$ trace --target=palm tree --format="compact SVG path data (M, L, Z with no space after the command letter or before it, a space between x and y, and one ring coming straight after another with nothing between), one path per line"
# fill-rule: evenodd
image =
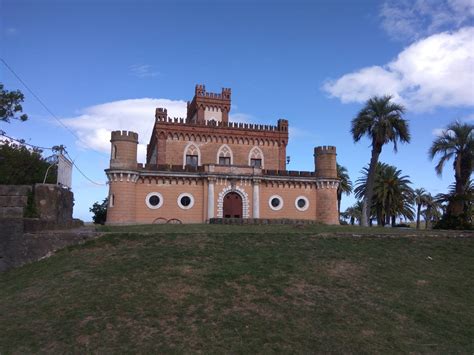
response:
M424 188L414 189L414 199L416 206L417 204L416 224L416 229L420 229L420 219L421 207L426 204L425 203L425 199L427 195L427 193L425 189Z
M448 202L447 215L460 216L464 213L465 205L462 197L466 190L470 180L470 177L474 167L474 125L467 123L461 123L457 121L448 125L439 137L435 139L429 151L429 155L432 160L437 156L440 157L435 169L438 175L441 175L446 161L454 158L453 166L455 174L455 197ZM465 213L464 219L468 218Z
M341 204L342 196L343 193L347 195L349 195L352 191L352 183L349 177L347 169L343 166L337 164L337 175L339 179L340 179L339 184L337 191L338 207L338 213L340 216L340 208Z
M429 229L433 225L431 225L433 220L438 220L441 215L440 208L441 210L441 204L439 200L435 197L434 197L429 193L427 193L424 198L424 204L427 208L421 213L424 215L425 221L425 229Z
M362 205L361 201L357 201L353 206L347 208L344 213L350 220L350 224L354 226L355 220L359 221L359 225L360 225L362 210Z
M395 167L384 163L377 163L375 171L375 176L373 190L373 195L370 216L375 215L377 220L377 225L394 224L397 216L402 216L411 220L415 217L411 205L414 197L413 192L409 185L411 184L408 176L402 175L402 172ZM356 186L354 190L356 198L360 199L365 197L367 189L367 184L369 169L364 167L363 172L363 176L356 181Z
M367 188L367 192L364 197L363 203L362 222L362 226L368 226L368 220L370 217L370 208L372 204L373 189L375 176L375 171L379 157L381 153L383 145L389 142L393 142L395 153L397 150L397 141L406 142L410 142L410 136L408 123L402 116L405 111L404 106L391 102L392 96L385 96L379 97L375 96L367 101L365 105L358 114L352 121L351 133L355 142L358 142L363 136L367 135L372 142L372 147L371 158L368 171Z

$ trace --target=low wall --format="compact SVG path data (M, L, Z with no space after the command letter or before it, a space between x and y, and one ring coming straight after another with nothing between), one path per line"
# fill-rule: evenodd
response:
M91 239L98 237L99 234L92 228L83 228L66 230L48 231L44 231L33 233L25 231L25 219L19 218L2 218L0 221L0 229L1 233L0 244L0 273L19 266L48 257L57 250L67 246L79 244Z
M296 219L281 219L283 218L276 219L254 218L211 218L209 221L210 224L232 224L241 225L245 224L254 225L262 225L277 224L279 225L284 224L290 225L313 224L320 224L322 223L314 220Z
M56 250L66 246L80 243L97 235L92 229L71 229L83 226L83 222L72 218L74 200L73 193L69 190L53 184L37 184L32 186L28 185L0 185L0 271L4 271L48 256Z

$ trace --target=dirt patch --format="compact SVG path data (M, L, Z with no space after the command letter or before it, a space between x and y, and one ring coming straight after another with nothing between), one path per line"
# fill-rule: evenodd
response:
M375 331L368 329L364 329L361 331L361 335L364 337L373 337L375 335Z
M308 283L304 280L295 280L284 290L289 302L295 305L302 306L313 306L317 303L317 299L319 299L327 297L329 292L322 287Z
M351 279L360 277L364 272L364 267L355 263L344 260L339 260L337 261L333 261L329 263L326 267L326 271L329 276L333 277L342 278L346 278Z
M169 300L174 301L178 301L182 300L188 296L192 294L196 294L199 290L195 287L182 282L178 280L174 282L169 284L164 284L160 285L158 289L160 293L164 294Z
M429 284L430 284L430 282L426 280L420 280L422 279L416 281L416 283L417 286L425 286Z

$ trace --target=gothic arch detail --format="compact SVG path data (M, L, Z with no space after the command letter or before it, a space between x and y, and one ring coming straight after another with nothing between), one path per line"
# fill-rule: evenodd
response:
M218 149L216 159L216 163L219 164L219 158L222 157L230 157L230 164L232 165L234 160L233 159L233 155L232 151L228 145L226 144L224 144Z
M243 218L249 218L249 201L248 194L241 187L237 186L231 187L233 186L226 186L220 193L219 191L217 202L217 218L223 218L223 210L224 198L226 194L230 192L234 192L240 195L242 199L242 206L243 210L242 215Z
M264 168L264 155L261 149L260 148L255 146L250 151L248 157L248 164L250 167L251 163L251 159L261 159L261 168Z
M198 157L198 164L200 167L201 163L201 153L199 147L195 144L191 142L186 145L186 146L183 153L183 168L186 164L186 155L197 155Z

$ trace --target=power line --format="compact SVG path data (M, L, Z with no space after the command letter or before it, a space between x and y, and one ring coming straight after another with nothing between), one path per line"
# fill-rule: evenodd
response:
M47 106L33 91L26 83L9 65L4 59L0 57L0 60L6 67L18 80L30 93L41 105L54 119L78 140L82 142L86 146L90 149L102 155L107 156L103 153L93 148L84 141L73 131L58 118Z
M79 172L82 176L92 183L96 185L102 186L106 186L108 184L104 183L98 183L94 181L85 174L77 165L66 150L65 151L64 149L65 153L73 165Z
M54 150L54 148L52 147L42 147L30 144L21 139L18 139L8 136L5 131L1 130L0 131L0 135L9 139L13 141L15 141L23 145L26 145L36 149L43 150Z

